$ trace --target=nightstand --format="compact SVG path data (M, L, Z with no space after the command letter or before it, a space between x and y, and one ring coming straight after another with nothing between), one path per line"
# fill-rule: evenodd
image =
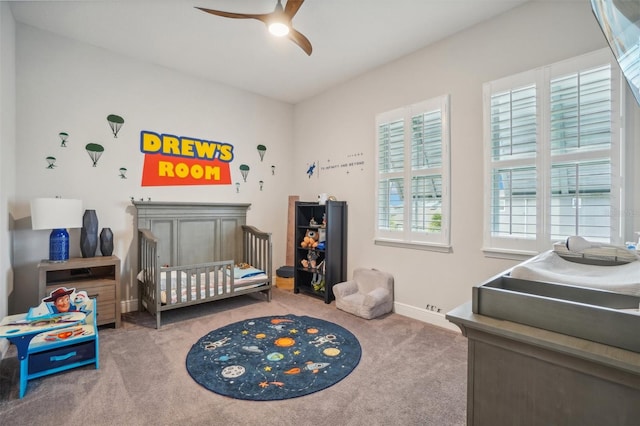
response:
M96 299L97 305L97 325L113 324L116 328L120 326L121 320L120 295L120 259L115 256L97 256L89 258L70 258L67 262L55 263L44 261L38 264L39 276L39 300L43 299L58 287L74 288L78 291L85 290L88 294L89 298Z

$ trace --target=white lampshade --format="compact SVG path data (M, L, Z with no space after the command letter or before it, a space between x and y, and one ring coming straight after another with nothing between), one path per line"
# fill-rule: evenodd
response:
M82 227L83 204L81 200L57 198L38 198L31 201L31 217L33 230L78 228Z

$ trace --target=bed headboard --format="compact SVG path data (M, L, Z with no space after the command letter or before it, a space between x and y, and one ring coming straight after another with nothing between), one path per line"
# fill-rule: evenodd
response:
M217 261L242 259L243 252L242 225L246 225L246 213L251 204L245 203L213 203L132 201L137 210L136 229L149 229L158 240L158 248L159 264L172 266L189 265Z

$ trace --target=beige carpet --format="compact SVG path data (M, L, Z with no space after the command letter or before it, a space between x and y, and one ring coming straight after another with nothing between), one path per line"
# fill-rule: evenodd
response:
M13 345L0 364L0 424L7 425L239 425L464 425L466 417L466 338L459 334L395 314L372 320L365 320L337 310L334 305L306 295L276 289L271 303L246 296L168 312L160 331L154 329L155 320L147 313L131 313L123 315L123 327L100 329L100 369L85 367L30 381L24 399L18 399L18 362ZM362 347L362 360L351 374L335 385L317 393L293 399L269 402L236 400L210 392L191 379L185 367L185 358L192 344L209 331L230 323L253 317L288 314L312 316L334 322L351 331L359 340Z

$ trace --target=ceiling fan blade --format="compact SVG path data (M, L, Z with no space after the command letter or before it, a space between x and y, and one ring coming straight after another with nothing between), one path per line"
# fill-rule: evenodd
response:
M291 27L288 37L301 48L305 51L306 54L310 56L312 52L312 46L309 40L302 34Z
M273 19L279 15L283 14L288 23L289 29L288 38L298 45L306 54L310 56L312 52L312 46L309 40L302 34L291 27L291 19L298 11L304 2L304 0L288 0L284 9L282 9L281 0L279 0L274 12L266 14L252 14L228 12L198 7L195 8L207 13L218 16L237 19L255 19L260 21L269 26Z
M218 16L230 18L241 19L255 19L266 23L271 14L249 14L228 12L198 7L195 8L207 13Z
M304 1L305 0L288 0L285 6L284 12L290 19L294 17L294 16L302 5Z

